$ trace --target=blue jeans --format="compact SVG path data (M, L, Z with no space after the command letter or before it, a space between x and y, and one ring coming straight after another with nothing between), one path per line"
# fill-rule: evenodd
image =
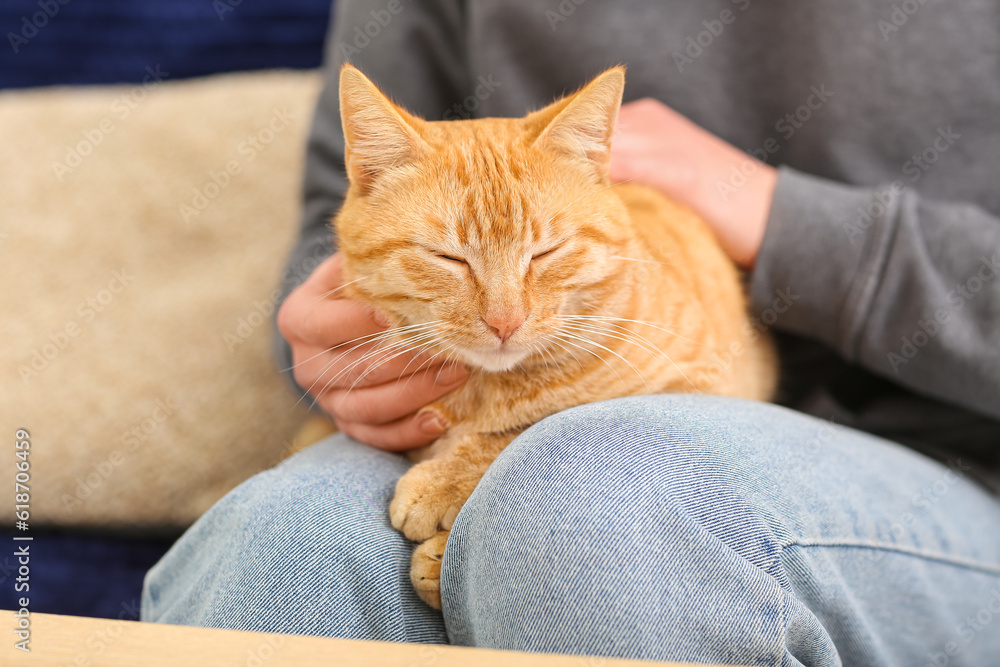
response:
M945 466L892 443L767 404L704 396L669 395L619 399L569 409L526 430L494 463L456 520L445 554L441 578L444 615L423 604L409 587L408 570L412 545L390 527L386 513L395 483L408 467L405 460L335 435L239 486L205 514L147 575L141 615L147 621L366 639L457 644L506 649L753 665L1000 665L1000 501L964 477L961 458Z

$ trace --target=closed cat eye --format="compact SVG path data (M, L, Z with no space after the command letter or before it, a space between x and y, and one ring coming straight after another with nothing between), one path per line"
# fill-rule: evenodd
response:
M464 259L439 253L435 253L437 257L451 261L464 264L468 263Z
M531 257L532 260L538 259L543 257L549 255L559 248L559 246L555 246L545 251L536 254Z

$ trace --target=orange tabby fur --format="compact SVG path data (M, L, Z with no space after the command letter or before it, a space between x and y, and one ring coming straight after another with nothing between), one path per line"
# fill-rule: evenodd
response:
M371 358L375 363L412 348L442 354L470 366L470 380L433 405L451 424L449 431L417 456L422 459L399 480L389 512L393 525L411 539L422 542L413 555L411 578L422 599L440 608L439 581L441 558L453 520L492 461L519 433L545 417L573 406L628 395L668 392L702 392L767 401L772 395L776 372L771 343L751 326L738 272L719 247L708 226L692 212L648 188L626 184L611 187L607 174L611 138L624 86L624 69L610 69L578 92L520 119L493 118L429 123L392 104L356 68L343 67L340 92L350 190L336 220L348 297L368 302L388 315L394 327L427 324L421 328L380 337L384 352ZM506 341L488 323L522 321Z

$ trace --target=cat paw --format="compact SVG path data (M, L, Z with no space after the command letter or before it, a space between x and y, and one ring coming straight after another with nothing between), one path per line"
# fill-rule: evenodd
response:
M412 556L410 576L412 584L419 597L430 606L436 609L441 610L440 577L442 560L449 533L448 531L441 531L417 547Z
M461 508L470 495L475 485L469 486L456 481L454 472L446 469L432 461L415 465L397 483L394 497L389 508L392 525L409 539L416 541L426 541L442 530L450 529Z

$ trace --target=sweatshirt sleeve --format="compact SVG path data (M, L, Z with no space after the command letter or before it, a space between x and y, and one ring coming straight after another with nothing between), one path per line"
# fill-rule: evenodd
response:
M300 236L285 269L280 302L309 276L317 265L336 250L337 244L330 222L342 203L348 186L344 164L344 145L339 106L339 69L346 61L358 67L395 101L414 113L429 119L440 119L450 106L462 98L466 83L463 12L460 0L439 0L429 3L406 0L339 0L335 5L325 47L322 89L314 115L307 145L303 195L304 199ZM283 372L292 365L290 347L275 327L276 358ZM288 379L295 385L290 372L286 371Z
M966 203L929 200L905 188L901 181L875 189L843 185L781 167L765 236L750 281L751 300L763 321L780 329L825 343L849 361L919 393L1000 419L1000 220L979 207Z

